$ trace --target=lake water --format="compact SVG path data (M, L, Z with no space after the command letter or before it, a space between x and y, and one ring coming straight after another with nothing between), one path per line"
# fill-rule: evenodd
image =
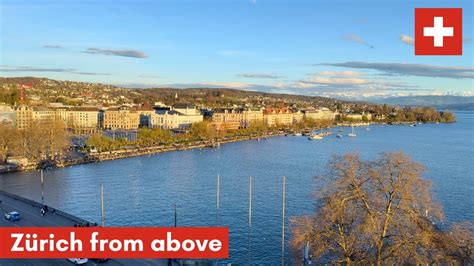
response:
M91 221L100 221L100 184L104 183L105 197L105 223L109 226L172 226L174 219L172 204L177 204L179 226L206 226L219 224L230 228L230 258L227 262L243 264L248 262L248 177L253 176L253 206L251 256L253 263L279 263L281 251L281 209L282 175L287 177L286 208L287 217L309 213L314 210L314 203L309 193L318 187L313 177L324 173L325 166L332 155L358 151L364 158L371 159L381 152L402 150L427 167L425 177L433 181L434 197L444 205L447 223L464 220L474 221L474 173L473 169L474 139L474 112L457 112L458 123L452 124L426 124L415 127L403 126L371 126L369 132L362 128L356 128L357 138L346 137L350 128L345 128L345 137L339 140L333 135L321 141L310 141L305 137L275 137L262 141L250 141L226 144L217 149L190 150L138 157L45 171L45 203ZM0 175L0 188L40 202L40 180L38 172L27 172ZM219 221L216 220L216 177L220 174L221 196ZM286 261L291 262L291 256L288 252ZM287 229L286 240L291 237Z

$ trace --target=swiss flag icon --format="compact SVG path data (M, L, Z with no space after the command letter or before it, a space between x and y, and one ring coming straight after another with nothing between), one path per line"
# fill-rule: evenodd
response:
M415 55L462 55L462 8L415 8Z

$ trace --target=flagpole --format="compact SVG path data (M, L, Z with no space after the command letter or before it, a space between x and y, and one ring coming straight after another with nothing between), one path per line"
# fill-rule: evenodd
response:
M216 223L219 224L219 218L220 200L220 177L218 173L217 177L216 196Z
M286 178L287 177L283 176L282 193L282 228L281 245L282 250L281 251L281 265L284 265L284 261L285 245L285 198L286 182Z
M177 205L175 204L173 204L174 212L174 227L177 227Z

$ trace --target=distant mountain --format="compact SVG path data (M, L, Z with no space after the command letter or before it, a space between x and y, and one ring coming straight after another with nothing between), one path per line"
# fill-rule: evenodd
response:
M395 105L412 106L426 106L435 107L439 109L462 110L474 110L474 96L448 96L412 96L394 97L373 99L372 102L383 104Z

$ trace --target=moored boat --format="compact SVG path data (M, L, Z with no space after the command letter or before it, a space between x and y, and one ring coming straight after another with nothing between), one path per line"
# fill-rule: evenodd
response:
M323 136L320 134L312 134L307 138L310 140L319 140L323 139Z
M351 126L352 130L351 133L348 134L349 137L356 137L355 130L354 131L354 126L353 125Z

